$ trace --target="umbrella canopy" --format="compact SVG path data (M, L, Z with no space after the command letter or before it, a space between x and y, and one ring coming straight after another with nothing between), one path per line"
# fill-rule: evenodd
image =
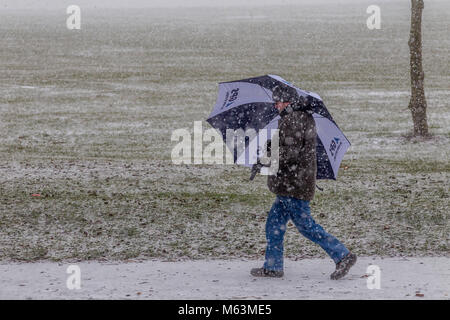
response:
M350 144L348 140L339 128L328 111L318 94L300 89L278 76L274 75L265 75L257 77L235 81L219 83L219 92L215 107L206 121L220 132L226 143L226 129L239 130L253 129L258 133L263 129L267 129L270 134L258 135L253 139L258 139L258 146L265 145L260 139L270 139L273 134L273 129L278 128L279 113L272 98L272 90L279 85L289 86L295 89L299 95L307 99L313 112L317 133L316 147L317 157L317 179L336 179L341 161ZM245 141L245 152L238 153L236 148L230 149L234 157L235 163L241 163L247 166L252 166L258 157L258 151L253 153L249 146L253 141ZM244 157L246 161L239 161L242 157Z

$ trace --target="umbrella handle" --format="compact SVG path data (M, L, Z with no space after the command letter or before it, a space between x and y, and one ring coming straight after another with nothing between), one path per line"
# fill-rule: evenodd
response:
M260 172L260 171L263 166L263 165L259 163L259 160L258 163L257 163L252 166L251 175L249 180L252 181L255 177L258 172Z
M259 157L257 160L257 163L252 166L251 175L249 180L251 181L255 178L256 174L260 172L263 166L264 167L270 167L270 165L265 165L261 163Z

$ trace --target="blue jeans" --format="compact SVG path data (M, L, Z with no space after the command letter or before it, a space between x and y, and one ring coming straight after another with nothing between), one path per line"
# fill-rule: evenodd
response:
M264 268L270 270L283 270L283 242L286 229L286 225L289 219L291 219L301 234L323 248L336 264L349 253L348 249L333 236L329 234L318 224L314 220L311 216L309 202L291 197L281 196L277 196L275 201L269 213L266 224L266 231L267 247L266 247Z

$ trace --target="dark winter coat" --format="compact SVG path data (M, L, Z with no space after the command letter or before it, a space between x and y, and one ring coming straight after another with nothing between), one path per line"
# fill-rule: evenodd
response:
M279 135L279 166L277 174L268 176L268 186L270 191L281 196L289 196L308 201L313 199L315 191L317 169L316 154L316 127L312 114L305 111L299 108L295 105L288 105L280 114L281 118L278 123Z

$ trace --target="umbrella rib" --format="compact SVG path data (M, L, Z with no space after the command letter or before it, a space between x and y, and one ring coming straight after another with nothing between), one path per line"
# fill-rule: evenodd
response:
M273 98L269 95L264 87L260 85L260 87L269 98L271 101L272 99Z

